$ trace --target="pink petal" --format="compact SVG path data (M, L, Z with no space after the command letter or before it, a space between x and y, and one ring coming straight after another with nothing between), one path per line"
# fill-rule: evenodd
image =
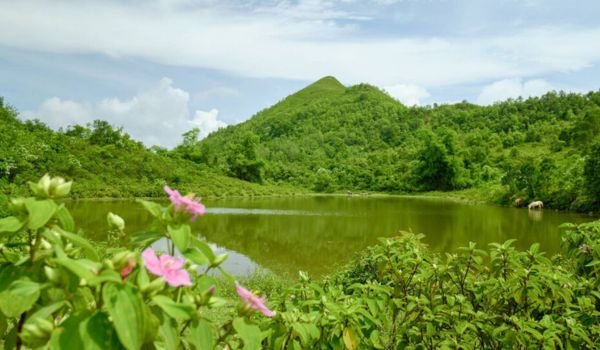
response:
M191 286L192 284L190 277L187 271L182 269L168 269L163 276L164 280L172 287L185 286Z
M129 264L129 265L122 269L120 273L121 277L123 280L131 273L133 269L133 265L131 264Z
M162 269L161 264L153 249L151 248L147 248L147 249L143 251L141 255L144 261L144 263L147 269L154 274L158 276L162 276L163 273Z
M239 285L239 284L236 280L236 290L238 294L252 309L257 310L264 314L264 315L268 317L272 317L276 314L263 304L266 299L266 296L258 297L246 289Z
M249 300L253 295L250 291L244 288L236 281L235 283L236 287L236 290L239 296L243 299L248 302Z
M180 269L183 265L185 260L174 257L167 255L161 255L159 258L160 264L162 268L164 271L172 269Z

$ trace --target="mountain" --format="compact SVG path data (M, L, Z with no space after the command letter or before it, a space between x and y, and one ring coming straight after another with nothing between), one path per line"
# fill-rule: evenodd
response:
M590 179L584 175L591 148L600 136L600 91L581 94L551 92L541 97L511 100L490 106L479 106L465 102L449 105L407 107L376 87L366 84L345 87L333 77L325 77L253 116L243 123L225 128L213 133L203 140L175 148L173 153L226 175L258 183L289 184L323 192L340 191L371 191L394 192L476 190L498 202L508 203L518 197L528 200L540 199L557 208L582 208L597 205L597 199L587 190Z
M191 191L203 196L242 195L254 195L278 193L289 193L290 189L277 187L267 187L216 174L210 168L168 154L166 150L156 149L151 150L132 139L122 131L103 121L96 121L87 127L75 126L65 131L54 131L38 121L22 121L17 118L17 112L4 104L0 97L0 196L28 192L27 181L37 180L46 173L75 180L72 192L73 197L149 197L164 196L162 188L166 183L184 192Z

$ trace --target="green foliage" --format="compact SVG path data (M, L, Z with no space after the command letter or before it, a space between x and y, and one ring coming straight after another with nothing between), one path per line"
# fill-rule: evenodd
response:
M375 87L364 84L345 87L332 77L326 77L257 114L246 122L217 131L190 147L178 146L187 158L227 175L258 182L258 177L248 176L246 159L260 161L261 181L288 184L323 192L352 190L390 192L447 191L474 187L480 189L496 185L504 187L502 195L492 198L506 204L518 197L528 200L541 200L549 207L563 209L599 209L595 198L584 185L583 166L590 145L600 133L600 91L583 95L551 92L541 97L511 100L490 106L479 106L463 102L455 104L407 108ZM255 135L258 141L255 158L243 156L248 135Z
M191 148L198 136L198 130L193 130L185 134L182 149L171 152L155 147L149 150L140 143L133 140L119 128L115 128L106 122L97 120L86 126L74 125L63 131L54 132L38 121L20 121L15 110L3 104L0 108L0 199L5 199L4 195L26 194L28 190L28 182L35 180L47 173L60 173L69 178L77 178L79 184L71 193L76 198L117 197L155 197L161 195L161 187L167 183L175 184L181 189L207 196L239 195L246 196L292 193L302 191L290 187L274 186L261 186L219 175L207 167L193 162L201 160ZM252 147L245 150L239 169L247 176L239 176L251 181L261 182L261 170L259 158L250 159ZM0 218L6 215L6 207L0 206ZM254 139L254 151L258 145Z
M594 348L600 339L600 221L577 226L569 224L563 240L567 255L547 258L535 243L527 251L517 251L513 246L514 240L491 244L486 251L472 243L453 254L440 255L429 251L421 241L423 236L407 233L385 239L358 256L348 265L322 281L312 281L306 273L300 272L298 282L289 286L259 274L252 288L266 288L269 293L269 304L276 312L275 317L263 317L256 310L264 300L253 295L236 302L231 281L218 283L208 272L217 268L228 278L220 266L226 257L216 256L206 242L190 232L189 221L191 214L183 207L160 207L157 203L141 202L154 219L147 232L138 234L101 253L81 235L66 230L75 228L75 223L65 219L64 207L54 202L53 191L44 192L48 183L65 184L60 179L43 179L31 186L36 197L14 198L9 206L13 215L0 221L0 334L7 348L102 349L182 348L201 349L307 349L486 348ZM158 275L138 253L157 239L165 239L171 256L178 249L181 255L195 264L184 262L180 268L192 276L193 284L171 287L165 271ZM108 220L109 227L123 231L128 226L113 213Z
M587 159L586 159L584 171L585 183L587 187L589 193L592 197L592 200L597 203L600 203L600 141L597 141L591 148Z

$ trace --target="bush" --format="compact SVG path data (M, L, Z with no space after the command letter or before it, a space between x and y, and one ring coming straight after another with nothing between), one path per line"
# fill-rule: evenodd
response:
M506 348L594 348L600 339L600 222L570 227L563 239L568 255L548 259L535 243L527 251L518 251L512 246L513 240L492 244L486 252L473 243L454 254L439 255L431 252L421 241L422 235L404 233L397 237L382 239L379 245L369 248L343 269L322 281L312 281L306 273L300 273L300 281L289 287L266 275L259 275L257 287L269 289L269 310L264 300L236 283L220 266L227 256L215 256L208 244L190 232L189 220L204 213L204 207L191 196L182 197L177 191L166 188L172 203L166 208L152 202L139 201L154 218L147 231L126 238L126 223L116 215L108 213L110 246L102 252L77 232L75 224L67 209L54 201L69 192L71 185L58 178L45 177L36 184L30 184L35 197L13 199L9 205L13 215L0 220L0 334L7 348L89 349L94 348L287 349ZM148 246L160 239L166 240L168 251L157 257ZM219 282L207 272L218 269L226 277L226 282ZM185 260L172 257L178 251Z

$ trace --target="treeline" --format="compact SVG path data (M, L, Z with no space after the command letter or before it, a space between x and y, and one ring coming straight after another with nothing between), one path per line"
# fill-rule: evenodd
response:
M480 106L464 102L454 104L407 108L376 87L362 84L346 88L333 77L326 77L273 106L258 113L246 122L217 131L201 141L196 141L197 131L188 133L186 141L171 152L175 155L214 169L224 175L258 183L266 182L295 185L321 192L352 190L390 192L443 191L466 189L482 189L491 200L507 204L519 197L526 201L541 200L553 208L587 210L598 209L600 193L600 91L583 94L550 92L539 98L510 100L490 106Z
M39 121L22 121L18 119L16 110L7 105L0 98L0 196L28 193L27 182L35 180L46 173L59 174L68 179L78 178L78 187L72 192L73 197L154 197L162 195L162 186L167 184L205 196L278 194L291 192L296 190L274 186L266 187L216 174L206 166L186 160L157 147L149 149L139 142L134 140L120 128L115 128L105 121L97 120L85 126L76 125L60 131L53 131Z

